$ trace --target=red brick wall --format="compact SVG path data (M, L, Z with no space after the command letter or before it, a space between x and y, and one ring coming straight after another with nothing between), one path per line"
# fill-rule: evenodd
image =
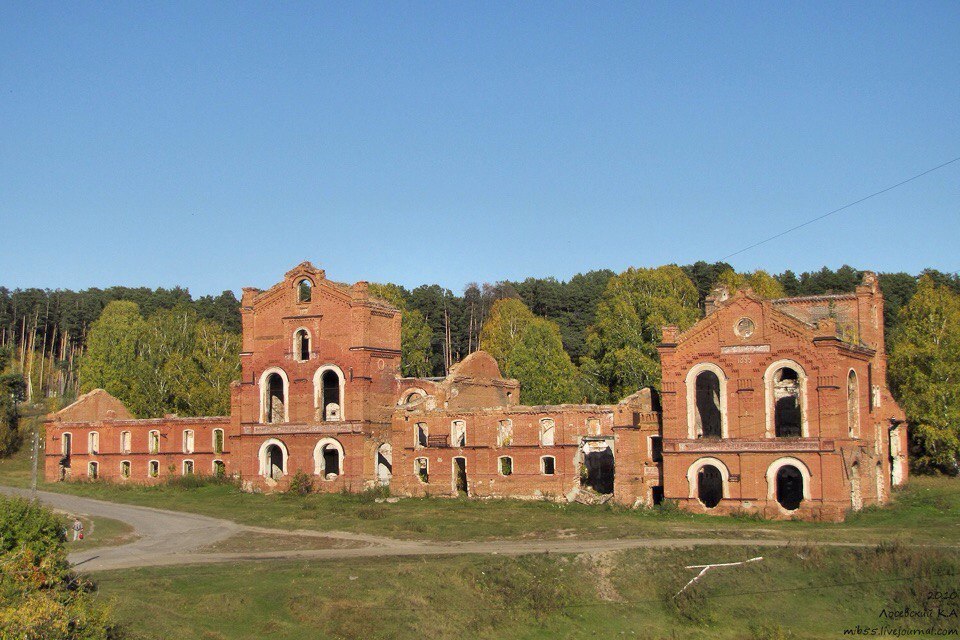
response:
M193 460L195 474L213 475L213 461L220 460L224 461L226 474L231 475L239 471L231 454L232 441L229 417L208 418L172 418L141 420L109 420L93 422L71 422L47 421L46 428L44 472L47 481L59 479L64 439L64 434L72 435L72 451L69 468L65 469L67 479L88 479L88 462L98 462L98 478L125 482L154 483L168 477L183 475L183 460ZM188 429L194 431L194 453L183 452L183 432ZM224 430L223 453L214 454L213 440L214 429ZM149 433L155 430L160 432L160 452L152 455L149 448ZM89 435L92 431L99 433L99 448L95 453L89 449ZM159 478L148 477L148 466L151 459L159 462ZM121 436L122 432L130 432L130 451L121 451ZM124 460L131 463L130 478L122 478L120 465Z

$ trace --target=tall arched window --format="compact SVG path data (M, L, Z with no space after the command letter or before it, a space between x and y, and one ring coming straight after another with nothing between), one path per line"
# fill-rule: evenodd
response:
M285 373L277 367L264 372L260 379L261 395L261 422L271 424L288 422L288 409L287 405L288 389L288 383Z
M298 302L305 303L312 301L312 282L308 279L304 278L298 282L297 288L298 292Z
M310 359L311 343L309 331L306 329L301 328L296 331L294 335L293 353L295 359L302 362Z
M345 387L343 373L337 366L328 364L318 368L314 375L315 411L315 420L322 422L341 421L345 420L344 395Z
M847 412L849 437L859 437L860 431L859 400L859 390L857 377L855 371L850 369L847 380Z
M727 421L726 376L720 367L713 363L705 362L696 365L689 370L685 379L687 410L688 438L727 438Z
M99 453L99 434L95 431L91 431L88 436L88 450L89 454L95 454Z
M781 360L769 366L764 376L766 404L767 437L807 437L806 417L805 413L806 401L805 395L806 373L797 363L789 360Z
M721 424L720 399L720 382L718 376L712 371L707 370L698 374L695 383L695 429L698 437L717 438L722 437Z

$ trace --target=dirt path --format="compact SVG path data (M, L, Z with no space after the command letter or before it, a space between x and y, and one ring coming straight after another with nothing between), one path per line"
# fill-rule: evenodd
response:
M563 539L559 540L507 540L460 542L408 541L355 533L281 530L241 525L230 521L192 514L109 502L63 494L38 491L36 497L51 507L73 514L107 517L131 524L139 538L131 543L115 547L103 547L71 553L69 559L80 570L86 572L151 566L284 559L337 559L366 557L477 554L518 555L536 553L598 553L640 548L687 548L698 546L782 547L793 544L790 540L713 538L625 538L602 540ZM322 538L352 542L349 548L230 552L211 552L205 548L240 534ZM0 486L0 492L25 497L34 497L29 490ZM822 546L868 547L868 543L815 542Z

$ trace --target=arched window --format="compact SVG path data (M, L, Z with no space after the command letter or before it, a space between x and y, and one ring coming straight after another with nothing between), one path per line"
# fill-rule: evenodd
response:
M726 376L720 366L707 362L698 364L688 371L685 382L687 407L688 438L727 438L726 399Z
M131 474L131 465L130 461L121 461L120 471L121 477L125 479L129 478Z
M63 433L61 446L62 448L62 456L65 458L70 458L72 454L72 433Z
M221 478L225 477L225 464L223 460L217 459L213 461L213 474L215 478Z
M288 452L286 447L283 442L275 438L271 438L264 442L261 446L258 453L259 463L259 474L267 479L275 481L280 479L287 471Z
M555 446L555 420L548 418L540 419L540 445L544 447Z
M764 376L765 388L767 437L807 437L806 400L806 372L796 363L789 360L781 360L769 366Z
M160 432L157 430L153 430L148 433L149 454L155 454L159 453L160 449Z
M122 431L120 435L120 449L121 453L130 453L131 449L131 431Z
M860 431L859 400L859 390L857 376L854 370L850 369L847 380L847 407L848 429L850 438L859 437Z
M184 460L182 464L182 475L186 476L194 474L194 464L193 460Z
M423 389L416 388L412 389L408 389L403 392L398 402L398 406L410 405L415 406L421 402L421 398L426 398L427 394Z
M190 429L183 430L182 439L182 449L183 453L194 453L195 441L194 431Z
M312 289L313 283L308 279L304 278L299 281L297 286L298 294L298 301L301 303L311 302L312 298Z
M498 464L498 468L500 475L504 476L508 476L512 475L513 471L513 461L511 457L507 456L499 457Z
M224 449L224 430L218 428L213 430L212 439L213 451L215 455L219 455L223 453Z
M315 474L320 476L325 480L332 480L339 476L343 473L343 463L344 453L342 445L336 440L332 438L323 438L316 445L314 451L314 456Z
M288 421L288 409L287 405L288 391L288 380L285 373L281 369L273 368L265 371L260 378L261 400L261 422L269 424L283 423Z
M314 375L315 409L315 419L320 422L335 422L345 420L344 393L344 375L338 366L328 364L318 368Z
M294 357L299 361L303 362L310 359L311 345L310 335L308 329L302 328L296 331L294 335L293 350Z
M148 464L148 477L153 478L157 478L159 474L159 461L155 460L151 460Z
M88 435L88 453L94 455L99 453L99 434L95 431L91 431Z
M88 468L87 470L89 478L94 480L98 479L98 463L93 461L88 463Z
M454 420L451 424L451 446L456 447L461 447L466 446L466 422L463 420Z

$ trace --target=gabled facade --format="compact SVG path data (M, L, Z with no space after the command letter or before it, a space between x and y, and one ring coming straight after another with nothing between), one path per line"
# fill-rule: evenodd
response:
M665 496L694 511L730 512L736 511L759 512L767 516L802 517L837 519L848 509L886 502L892 486L906 481L906 432L903 413L887 390L883 329L883 303L875 275L868 272L854 294L761 300L748 291L731 296L720 289L708 300L706 317L683 334L668 326L659 349L662 364L663 462Z
M770 517L840 519L847 510L887 501L892 487L907 480L906 433L902 412L887 391L882 316L884 307L875 276L868 273L855 294L763 300L748 292L717 291L708 300L706 317L684 333L667 326L661 343L662 393L643 388L616 405L521 406L519 382L503 377L494 358L481 351L469 355L443 378L400 377L400 311L369 293L367 283L339 284L309 263L301 263L269 290L243 289L241 378L233 384L230 417L133 419L120 402L100 389L46 419L46 479L90 478L145 483L196 473L237 476L248 491L284 491L298 473L310 478L316 491L356 491L387 484L395 495L457 495L603 502L609 499L630 507L674 500L684 509L709 513L758 512Z

